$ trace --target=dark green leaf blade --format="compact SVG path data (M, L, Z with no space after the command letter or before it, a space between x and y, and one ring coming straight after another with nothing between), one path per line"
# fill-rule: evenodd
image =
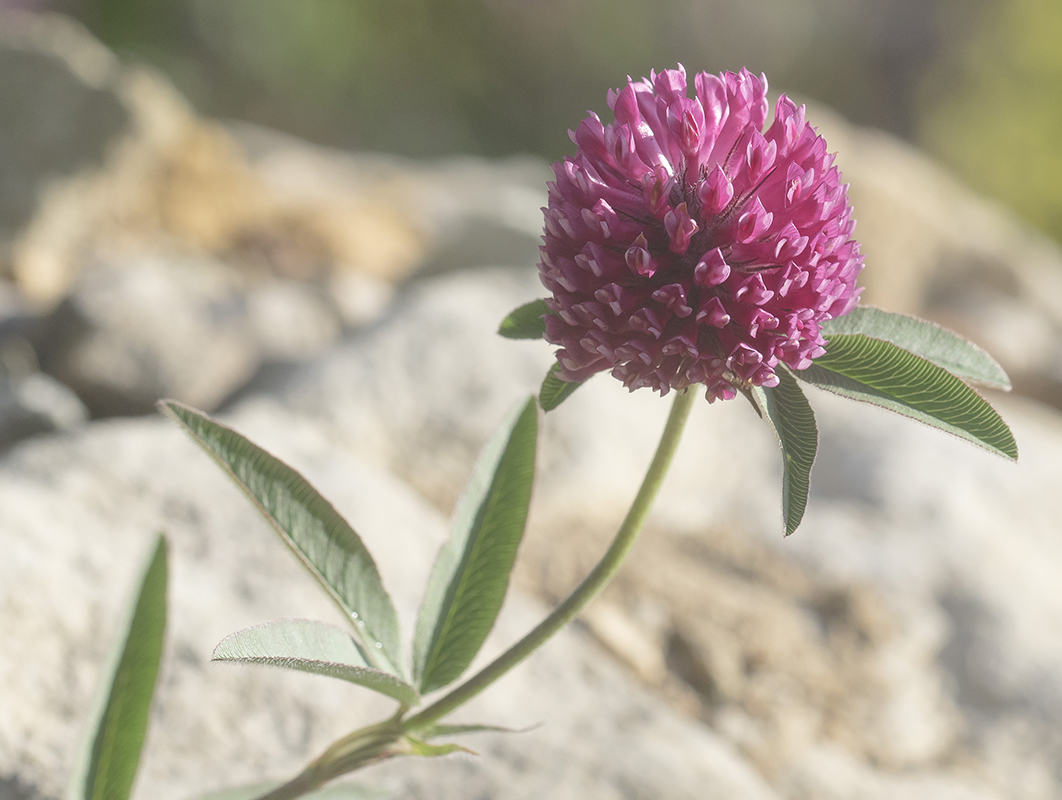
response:
M437 557L418 617L414 645L414 675L421 692L426 693L455 681L471 663L494 623L505 596L511 572L526 523L534 475L537 440L538 410L533 397L509 414L485 448L470 481L456 509L450 538Z
M350 622L367 662L373 667L400 675L398 618L390 598L383 586L375 563L360 537L327 500L316 491L298 472L230 428L183 404L167 400L160 403L162 410L176 420L192 437L234 480L339 607Z
M229 635L214 649L213 661L261 664L333 677L360 685L393 698L412 707L420 702L419 694L411 685L392 674L371 668L348 631L323 622L297 619L283 619L255 626Z
M504 337L512 339L541 339L545 334L544 314L552 313L543 299L538 299L519 307L509 314L500 324L498 333Z
M135 601L116 642L104 680L90 735L86 740L74 772L69 794L71 800L126 800L130 795L146 734L151 704L161 658L166 621L167 549L165 538L160 534L141 578Z
M839 395L881 406L951 433L1013 460L1018 456L1017 445L1009 428L991 405L965 383L944 369L891 343L859 334L832 334L828 341L826 354L817 358L809 368L796 373L799 379Z
M782 509L786 536L792 534L799 526L806 508L810 485L810 473L817 453L818 435L814 414L797 381L787 369L780 367L775 370L780 382L775 388L761 388L763 395L762 405L780 443L783 459Z
M887 341L926 359L964 380L994 388L1009 390L1012 384L1002 367L984 350L963 337L934 323L911 316L890 312L867 306L857 306L848 314L825 323L821 328L827 339L832 334L860 334Z
M543 410L547 412L556 408L581 386L584 382L569 382L561 380L557 374L561 368L556 362L550 369L545 378L540 390L539 401Z

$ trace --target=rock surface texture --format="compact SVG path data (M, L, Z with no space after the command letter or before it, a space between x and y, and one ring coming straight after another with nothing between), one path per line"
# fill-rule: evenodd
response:
M80 29L59 17L0 16L0 104L11 112L0 125L0 507L0 800L61 798L75 745L130 583L155 530L172 540L170 623L164 667L136 797L181 800L213 788L288 776L336 737L391 710L364 690L315 676L209 664L211 648L230 631L285 615L337 620L331 607L226 478L170 424L155 418L87 420L148 412L160 394L223 410L225 419L302 470L352 521L374 552L408 631L448 514L483 443L506 410L537 388L552 358L545 343L504 341L494 331L509 309L543 294L533 269L548 170L535 160L415 163L378 155L336 153L258 128L224 128L196 117L160 77L121 64ZM998 355L1015 379L1015 397L994 396L1022 447L1018 466L885 412L812 394L822 439L807 516L796 536L781 538L779 453L770 433L742 401L698 405L645 534L615 584L565 633L469 706L464 719L533 730L468 739L481 756L387 762L360 777L395 798L837 800L1059 800L1062 796L1062 505L1062 357L1062 253L898 142L814 111L850 183L866 257L867 301L948 322ZM513 641L586 574L621 520L653 450L670 403L599 375L544 420L533 512L510 599L483 657Z
M172 544L171 625L151 743L140 780L139 796L165 799L291 772L332 739L390 709L364 690L309 676L209 665L210 649L231 630L283 615L337 620L334 610L242 497L182 435L162 420L99 424L74 438L55 438L19 448L0 467L0 494L5 512L1 612L5 640L0 677L7 698L0 722L0 772L46 797L59 797L77 734L128 585L153 531L163 526ZM714 786L717 798L774 798L766 783L718 735L662 705L602 655L586 635L570 631L516 673L504 691L485 694L467 713L516 728L545 723L527 734L483 737L483 758L393 764L366 776L398 796L601 797L647 796L657 790L671 797L703 798L701 786ZM394 478L331 444L320 427L259 406L232 421L302 469L364 533L410 630L420 591L446 526L436 511ZM495 635L498 643L513 639L543 613L540 605L517 593Z

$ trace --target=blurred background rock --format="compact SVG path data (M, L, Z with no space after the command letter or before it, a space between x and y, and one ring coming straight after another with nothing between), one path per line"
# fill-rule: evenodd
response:
M485 742L486 759L383 769L375 776L401 797L639 797L755 799L1058 800L1062 792L1062 559L1057 520L1062 517L1062 160L1062 5L1052 0L478 0L0 0L0 451L0 800L58 797L109 632L141 542L163 522L175 541L174 634L141 796L177 800L205 788L294 769L337 732L336 699L313 680L206 668L208 650L228 630L298 608L319 614L285 553L257 531L250 510L162 420L141 417L164 395L220 412L310 473L382 550L386 575L424 568L477 451L503 410L542 379L549 348L493 336L499 317L542 291L534 274L549 160L573 149L564 134L621 79L681 60L691 71L751 67L808 103L851 187L866 262L866 301L927 316L969 335L1003 361L1018 397L997 398L1023 449L1018 467L871 410L813 395L823 437L806 524L795 538L779 538L776 445L739 403L700 407L636 560L579 627L484 700L483 716L520 727L546 718L540 733ZM601 550L643 469L667 403L596 380L549 418L535 513L516 583L538 600L559 598ZM401 543L389 538L397 507L413 509ZM409 579L395 591L412 608L417 588ZM241 697L254 710L231 735Z
M519 0L370 0L0 0L0 7L65 14L86 28L9 13L0 26L0 145L0 277L8 277L2 338L29 341L41 370L76 391L92 416L147 412L156 396L170 394L212 409L270 366L312 356L381 312L393 288L411 276L482 264L529 264L535 259L545 162L572 150L565 134L623 78L682 60L691 70L748 67L768 73L774 88L836 111L815 113L849 180L869 264L866 301L939 319L998 352L1023 392L1062 405L1062 301L1042 287L1062 279L1051 245L965 191L953 178L1002 203L1047 237L1062 238L1062 5L1052 0L750 0ZM131 331L164 315L133 323L107 311L131 306L98 299L152 291L169 295L174 319L207 319L207 326L175 345L159 332L145 341ZM180 353L196 352L211 380L195 384ZM182 281L178 263L214 274L212 296L201 281ZM192 344L198 335L217 343L212 356Z

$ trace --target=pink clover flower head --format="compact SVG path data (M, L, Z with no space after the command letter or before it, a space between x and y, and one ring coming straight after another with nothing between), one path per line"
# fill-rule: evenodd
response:
M767 78L746 71L696 75L691 98L682 65L608 92L608 102L616 120L606 124L592 111L571 135L578 152L553 165L556 182L550 182L539 274L549 292L545 339L556 345L561 379L578 382L607 369L631 390L648 387L662 393L704 382L709 400L733 398L744 386L776 386L779 362L800 371L825 351L820 324L850 311L857 303L856 279L863 266L846 189L822 138L805 120L805 111L782 94L768 127Z

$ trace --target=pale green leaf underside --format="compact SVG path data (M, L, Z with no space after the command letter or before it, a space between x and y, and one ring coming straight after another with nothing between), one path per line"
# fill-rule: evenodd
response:
M560 369L560 365L555 363L548 372L541 386L539 397L539 401L543 410L548 412L556 408L581 386L584 382L569 382L561 380L557 374Z
M860 335L833 334L828 338L827 352L815 360L810 368L795 373L800 379L833 393L881 406L946 431L1012 459L1017 459L1017 446L1010 429L994 409L968 385L942 368L889 342Z
M1003 369L988 353L963 337L934 323L911 316L884 311L873 307L857 306L848 314L825 323L821 328L827 339L832 334L863 334L869 337L884 340L924 358L964 380L994 388L1011 389L1010 381Z
M426 693L455 681L471 663L494 623L505 596L511 572L526 523L534 475L538 411L532 398L509 414L485 448L455 512L450 539L441 550L435 562L418 618L414 644L414 675L421 692Z
M298 472L230 428L189 407L173 401L163 401L160 405L218 462L255 504L284 542L289 546L347 617L370 665L399 675L399 629L396 611L382 583L375 563L359 536L326 499L319 494Z
M411 706L419 703L419 695L411 685L391 674L371 668L348 631L323 622L293 619L283 619L255 626L229 635L214 650L213 657L215 661L261 664L333 677L357 684L394 698L400 702Z
M141 578L136 597L113 648L103 680L90 734L84 741L69 791L70 800L126 800L130 795L146 734L151 704L161 658L166 621L167 551L165 539L160 534Z
M544 300L539 299L523 305L511 312L500 324L498 333L504 337L512 339L542 339L545 333L544 315L551 313Z
M766 412L780 442L783 458L783 474L782 507L786 535L793 533L799 526L806 508L810 485L810 475L817 451L818 435L814 414L810 405L792 374L780 366L776 371L779 381L778 387L763 389Z
M300 796L305 800L385 800L392 795L379 789L350 784L334 784ZM221 790L198 796L195 800L255 800L278 786L278 783L264 783Z

